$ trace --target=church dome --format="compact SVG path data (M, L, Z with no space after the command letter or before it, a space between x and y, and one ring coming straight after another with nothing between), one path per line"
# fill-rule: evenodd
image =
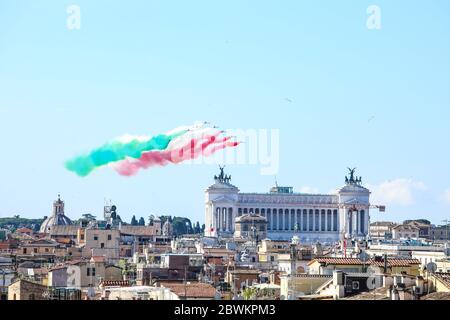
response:
M40 228L40 232L43 233L50 233L51 230L53 226L58 226L71 225L72 221L64 214L64 203L65 202L60 199L60 195L58 195L58 200L54 201L53 206L53 212L51 216L45 219Z

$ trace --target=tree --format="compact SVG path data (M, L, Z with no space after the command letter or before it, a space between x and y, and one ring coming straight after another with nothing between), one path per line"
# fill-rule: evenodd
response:
M155 217L153 214L149 216L149 226L153 226Z
M200 234L201 232L201 228L199 222L197 221L194 228L194 233L196 234Z
M162 225L167 221L169 221L169 223L172 223L172 217L169 215L164 215L160 216L161 223Z
M131 220L131 225L134 226L138 225L138 220L137 222L136 218L134 214Z
M248 287L246 288L245 288L242 294L245 300L250 300L255 298L257 293L257 289L256 288Z
M173 231L175 236L191 233L193 229L191 221L187 218L179 217L174 217L172 221Z
M205 224L202 224L201 231L202 234L204 234L205 230Z
M139 220L139 225L141 226L145 226L145 221L143 217L142 216Z

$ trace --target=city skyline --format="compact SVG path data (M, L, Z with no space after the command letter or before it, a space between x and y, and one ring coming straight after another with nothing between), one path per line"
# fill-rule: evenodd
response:
M227 165L226 172L233 177L231 182L245 192L268 192L275 182L305 193L327 193L343 185L347 167L357 167L357 173L372 192L372 203L388 206L384 215L371 211L373 220L401 221L424 217L436 225L447 219L450 208L450 153L443 138L450 136L449 120L450 46L448 39L450 24L446 17L450 4L445 2L376 1L381 10L382 29L370 30L366 26L368 1L356 5L346 1L336 3L329 1L326 6L286 1L284 7L260 1L195 2L180 3L175 7L162 1L137 1L131 5L107 2L75 1L81 11L81 30L67 29L67 4L55 0L44 3L0 1L0 131L3 149L0 164L1 217L17 215L34 218L50 215L52 202L59 192L66 203L66 215L75 219L88 212L101 217L105 198L112 200L124 220L129 221L133 215L147 217L151 214L189 217L193 221L204 221L204 192L218 172L217 164L169 166L149 169L134 177L122 177L102 169L86 178L80 178L65 170L63 161L123 134L152 135L199 121L207 121L228 130L279 130L279 170L275 174L261 175L261 164Z

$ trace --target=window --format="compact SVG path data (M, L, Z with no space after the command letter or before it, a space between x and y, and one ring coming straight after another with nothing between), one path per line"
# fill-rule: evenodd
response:
M101 247L103 250L105 246L104 243L101 243L100 247Z
M45 252L48 253L49 251L49 249L47 248L45 248Z
M38 249L36 248L33 249L34 253L38 253Z
M96 272L96 269L94 268L92 268L92 276L95 276Z
M87 271L87 276L90 276L91 274L90 270L91 272L91 270L88 266Z
M27 254L27 248L23 248L23 254Z
M98 239L98 235L94 235L94 241L97 241Z

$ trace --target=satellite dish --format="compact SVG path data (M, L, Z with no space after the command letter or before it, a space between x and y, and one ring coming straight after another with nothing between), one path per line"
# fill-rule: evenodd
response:
M437 269L437 267L436 263L431 262L429 263L428 263L426 267L427 271L431 273L435 273Z
M367 263L369 261L370 257L370 255L365 252L362 252L359 257L360 261L364 262L362 263Z

